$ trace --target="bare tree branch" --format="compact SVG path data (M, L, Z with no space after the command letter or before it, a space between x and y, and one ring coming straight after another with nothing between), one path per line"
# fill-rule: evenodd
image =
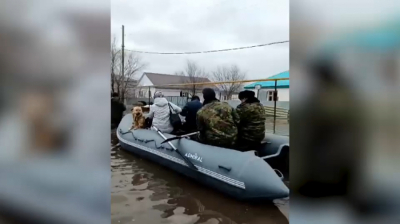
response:
M124 100L128 93L130 88L131 90L136 84L136 79L139 72L147 66L138 55L133 52L124 52L125 56L125 61L123 71L124 71L122 76L122 53L120 49L116 45L117 40L116 41L115 35L112 40L111 49L111 85L112 91L116 91L119 95L121 100Z
M139 71L145 68L146 64L142 62L141 58L136 54L132 53L134 52L130 52L126 55L128 60L127 60L125 65L124 66L124 76L121 76L121 81L122 85L121 86L121 90L122 98L125 98L125 96L128 92L128 89L134 85L136 85L132 83L135 82L135 78Z
M242 81L246 79L246 73L242 72L237 65L231 65L230 67L224 66L216 68L218 69L212 73L213 75L212 77L213 81L217 82L238 81ZM216 85L218 86L218 87L225 96L227 96L227 99L230 100L233 94L239 91L243 86L243 82L239 82L237 83L225 83Z
M206 73L204 69L200 68L196 62L189 60L187 60L185 69L183 70L185 71L175 72L175 75L179 75L184 77L186 78L182 78L182 82L185 83L195 83L204 82L204 78L208 78L209 75ZM190 93L192 96L196 94L196 92L200 86L194 84L190 86Z
M112 38L111 49L111 87L112 92L115 92L115 85L116 73L118 70L117 66L119 65L119 59L118 55L120 51L119 50L116 46L117 40L117 39L114 34Z

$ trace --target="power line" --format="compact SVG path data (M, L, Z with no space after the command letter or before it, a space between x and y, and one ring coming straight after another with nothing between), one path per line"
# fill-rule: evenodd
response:
M138 53L147 54L162 54L166 55L173 54L193 54L212 53L239 50L252 48L261 47L272 45L285 43L289 42L288 39L287 41L271 42L271 43L255 45L252 46L240 47L226 49L212 50L204 51L186 52L155 52L145 51L131 50L125 49L125 50L134 52Z

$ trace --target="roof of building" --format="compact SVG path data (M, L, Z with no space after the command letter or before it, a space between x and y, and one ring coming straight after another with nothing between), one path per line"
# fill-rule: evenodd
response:
M166 74L154 73L144 72L142 78L145 74L153 84L155 86L159 86L175 84L193 83L192 79L193 80L197 83L211 82L208 78L204 78L200 77L191 78L187 76L175 75ZM166 86L163 88L172 89L190 89L193 87L187 86ZM196 89L201 89L207 86L196 86Z
M207 78L202 78L198 77L194 78L193 79L187 76L173 75L166 74L152 73L147 73L147 72L143 74L146 75L154 85L158 86L159 85L178 84L187 83L191 83L191 79L192 81L194 79L197 83L204 82L212 82Z
M275 81L264 81L260 82L256 82L248 85L243 88L248 89L254 89L256 85L261 85L261 88L274 88L275 86ZM268 77L268 79L276 79L285 78L289 78L289 71L287 71ZM290 84L289 80L278 80L277 83L277 88L289 88Z

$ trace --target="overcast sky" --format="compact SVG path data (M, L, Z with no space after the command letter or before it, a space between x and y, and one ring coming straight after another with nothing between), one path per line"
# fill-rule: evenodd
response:
M204 0L198 1L192 0L188 1L174 0L111 0L112 11L111 18L111 33L117 37L120 45L121 37L121 26L125 25L125 48L146 51L173 52L201 51L254 45L289 40L289 0ZM144 71L149 72L172 74L177 71L183 70L187 59L194 60L207 71L211 71L220 65L237 64L242 70L246 71L248 79L266 78L289 69L289 43L242 50L216 53L189 55L159 55L141 54L142 59L149 65Z

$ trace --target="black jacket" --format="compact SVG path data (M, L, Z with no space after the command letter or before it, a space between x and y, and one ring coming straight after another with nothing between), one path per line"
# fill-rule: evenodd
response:
M125 105L118 100L113 98L112 100L111 98L111 121L112 125L117 126L118 126L123 117L123 113L126 109Z
M186 117L185 119L186 121L184 125L185 127L185 129L196 130L197 130L196 119L197 112L201 109L202 105L202 103L201 102L197 100L193 100L193 101L187 103L182 110L181 115Z

